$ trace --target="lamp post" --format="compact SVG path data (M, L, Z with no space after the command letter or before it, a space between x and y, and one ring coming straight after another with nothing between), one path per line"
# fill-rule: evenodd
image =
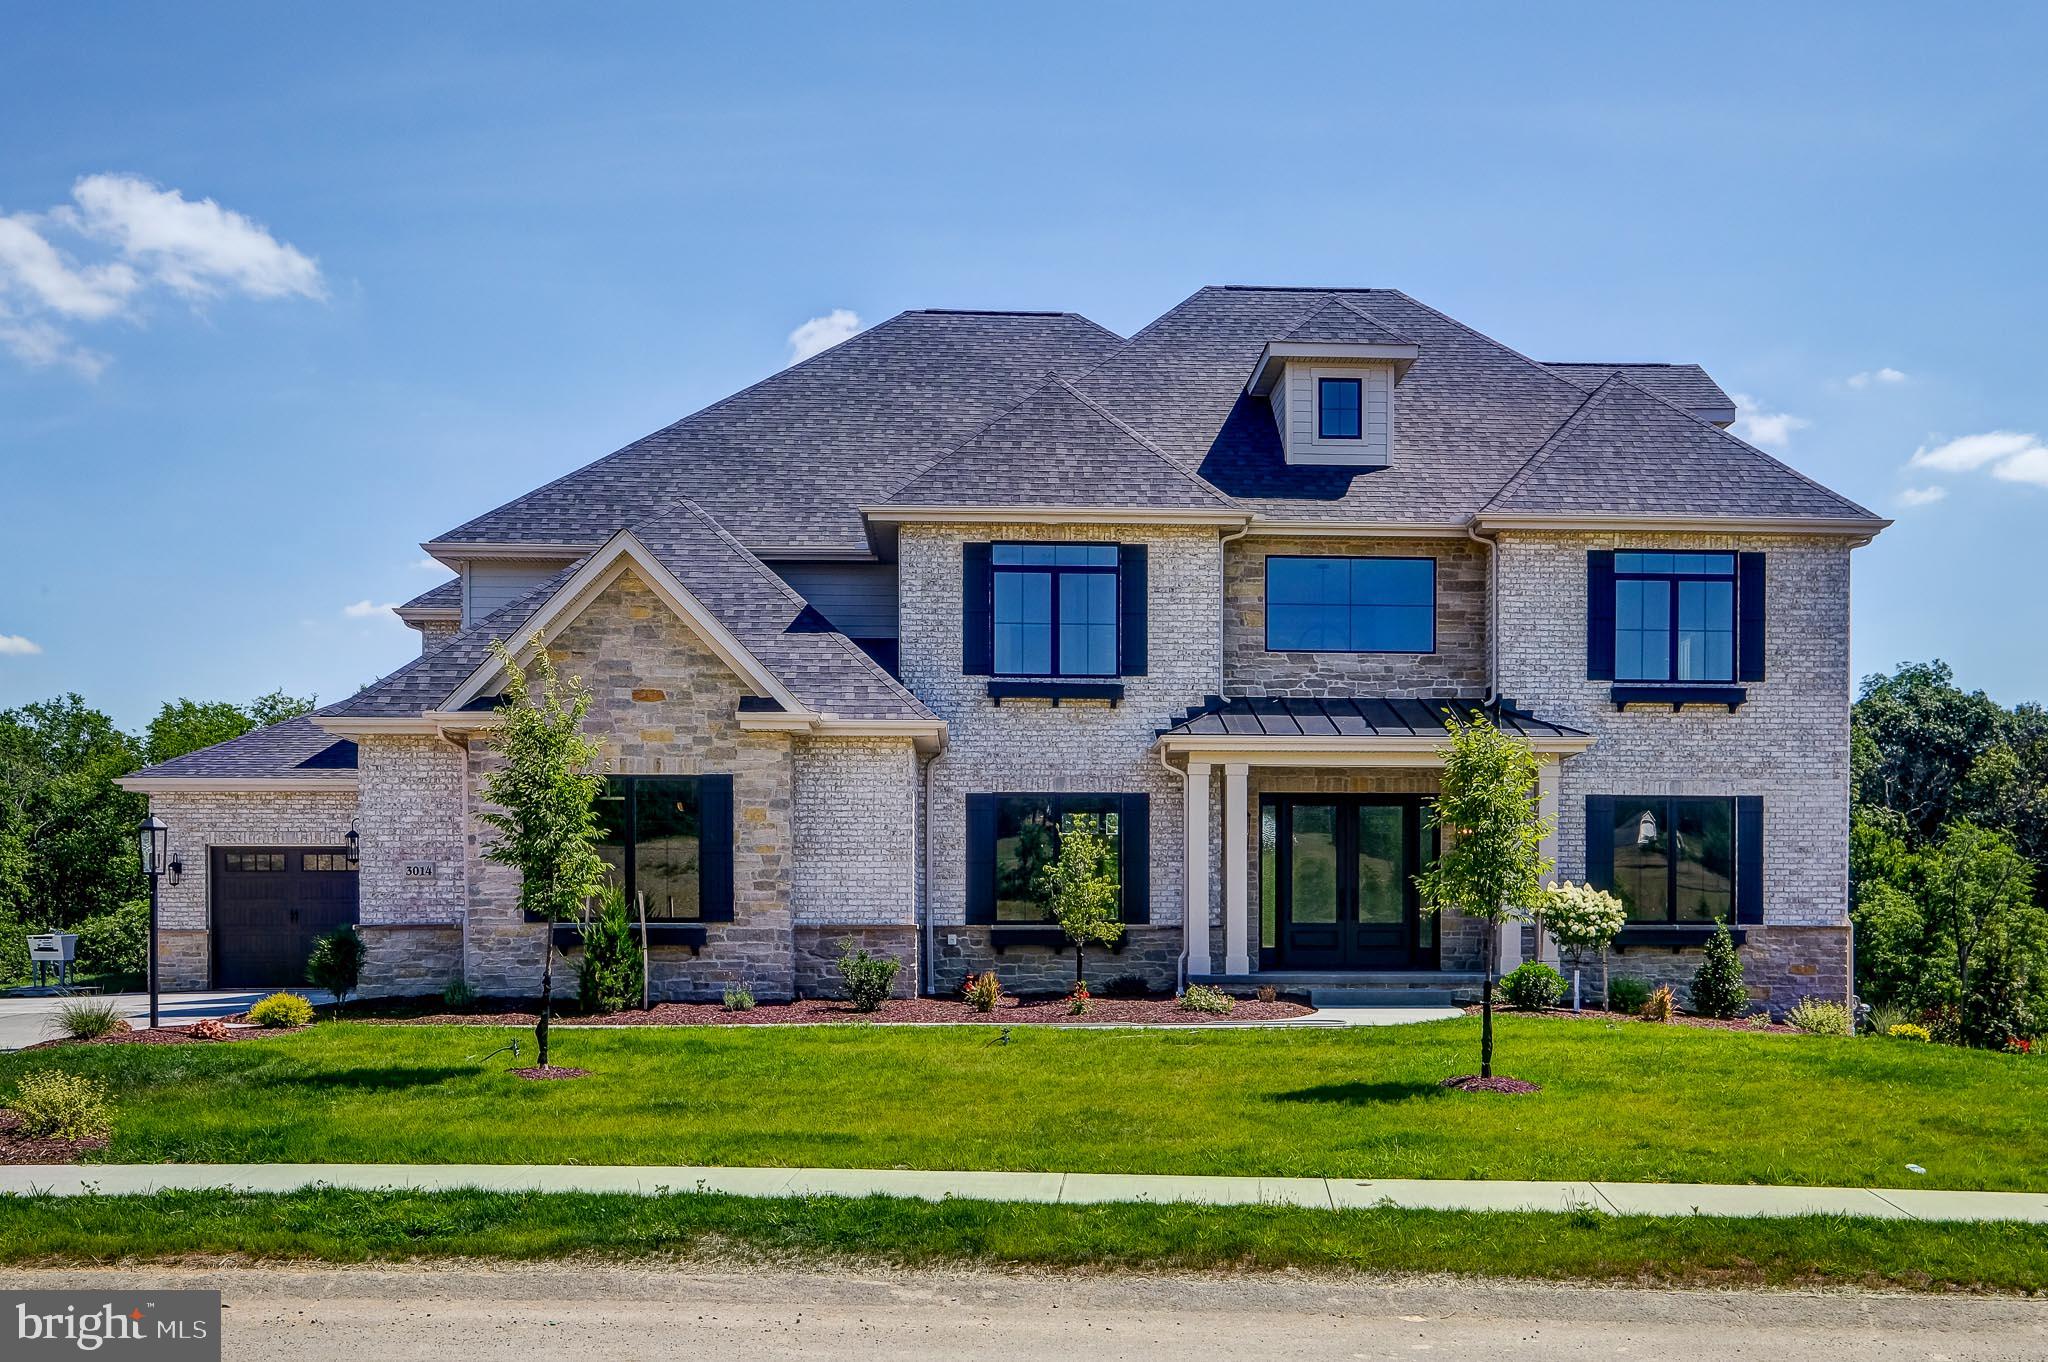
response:
M149 879L149 944L148 961L149 1023L152 1031L159 1025L158 900L159 880L165 869L168 826L152 814L137 826L137 842L142 871Z

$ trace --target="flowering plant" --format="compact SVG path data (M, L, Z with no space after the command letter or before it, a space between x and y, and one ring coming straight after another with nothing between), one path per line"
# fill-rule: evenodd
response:
M2033 1043L2030 1039L2017 1036L2008 1036L2003 1048L2008 1053L2019 1055L2031 1055L2033 1048Z
M1534 913L1539 925L1564 949L1571 951L1575 957L1583 952L1600 950L1608 944L1627 922L1626 908L1618 898L1589 884L1577 884L1566 880L1545 887L1539 894Z

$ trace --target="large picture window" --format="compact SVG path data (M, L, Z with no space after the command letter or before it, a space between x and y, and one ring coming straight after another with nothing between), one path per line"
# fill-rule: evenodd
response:
M729 782L730 777L672 777L628 776L608 778L597 805L601 833L597 849L625 889L630 910L637 896L643 897L649 921L696 921L722 914L707 910L706 883L730 885L730 785L707 791L710 782ZM721 811L728 826L716 826Z
M1009 795L998 798L995 849L996 921L1000 923L1039 923L1051 921L1035 897L1034 888L1041 870L1058 857L1061 832L1079 823L1089 825L1107 838L1111 846L1110 873L1116 873L1121 857L1121 797L1116 795Z
M1611 859L1603 868L1601 856L1589 856L1589 880L1623 900L1631 922L1694 925L1735 920L1737 871L1736 802L1734 798L1653 796L1641 797L1616 796L1603 802Z
M1119 674L1119 551L1116 545L1068 544L996 544L992 548L995 674L1028 677L1095 677Z
M1270 556L1267 560L1267 649L1273 651L1431 652L1435 650L1435 559L1422 558Z
M1724 553L1650 553L1619 551L1614 554L1615 627L1615 678L1619 680L1733 682L1736 669L1736 555Z

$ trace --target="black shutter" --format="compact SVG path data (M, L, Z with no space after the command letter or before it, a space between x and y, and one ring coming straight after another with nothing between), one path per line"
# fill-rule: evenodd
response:
M1589 679L1612 680L1615 676L1615 615L1614 552L1610 550L1592 550L1587 554L1587 674Z
M1120 674L1127 676L1146 675L1148 663L1147 546L1142 544L1119 545Z
M1149 923L1150 832L1149 815L1149 794L1131 793L1120 796L1120 873L1122 892L1122 921L1126 923Z
M1735 916L1738 924L1762 924L1764 920L1764 829L1762 797L1742 796L1736 799L1736 851Z
M963 675L993 675L993 632L992 545L986 542L971 542L963 545L962 605Z
M1586 797L1586 833L1584 882L1596 888L1612 891L1613 886L1613 834L1615 799L1611 796L1591 795Z
M1758 552L1745 552L1738 555L1737 610L1737 680L1744 682L1759 682L1765 679L1765 554Z
M966 835L966 867L965 921L969 923L992 923L996 921L996 856L998 795L970 794L965 797Z
M734 916L734 779L730 773L698 776L700 887L700 914L703 921L732 921Z

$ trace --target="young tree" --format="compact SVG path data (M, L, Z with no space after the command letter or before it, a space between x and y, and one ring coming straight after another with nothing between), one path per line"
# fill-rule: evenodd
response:
M1743 969L1731 934L1725 921L1717 921L1715 933L1707 940L1702 961L1695 974L1692 987L1693 1010L1700 1016L1721 1019L1737 1018L1750 1004L1750 996L1743 980Z
M1528 916L1554 863L1541 855L1540 844L1549 832L1549 821L1539 815L1537 785L1540 760L1526 743L1504 734L1481 714L1465 718L1447 714L1448 743L1437 751L1444 762L1439 793L1431 810L1431 820L1444 836L1436 865L1416 879L1426 910L1439 913L1452 908L1489 924L1482 936L1483 967L1481 1077L1493 1077L1493 1001L1501 925Z
M1123 934L1115 845L1099 830L1091 817L1071 816L1061 830L1057 855L1040 870L1035 886L1040 900L1076 947L1076 987L1085 986L1084 950L1089 942L1113 945Z
M576 678L561 680L545 650L537 648L535 687L501 641L493 641L492 652L509 678L498 710L504 718L496 737L502 764L486 781L484 795L498 809L481 815L501 835L485 856L521 872L520 906L547 921L539 1014L536 1029L538 1065L547 1067L552 993L553 923L574 919L586 899L602 889L607 868L594 847L598 832L595 803L602 779L594 771L602 746L580 729L590 698Z
M2016 930L2031 935L2022 924L2041 915L2032 900L2032 866L2002 833L1960 820L1945 827L1942 838L1923 854L1923 894L1928 924L1953 952L1958 1009L1965 1035L1978 1043L1996 1044L2004 1038L1994 1033L2010 1027L2003 1008L1991 1006L1993 997L1973 975L1987 963L2006 964L1999 956Z
M1603 961L1603 994L1605 950L1626 923L1626 908L1618 898L1589 884L1579 885L1568 880L1545 888L1539 898L1535 913L1539 928L1558 944L1561 954L1568 957L1573 967L1572 983L1573 1011L1580 1011L1580 970L1588 953L1597 954Z

